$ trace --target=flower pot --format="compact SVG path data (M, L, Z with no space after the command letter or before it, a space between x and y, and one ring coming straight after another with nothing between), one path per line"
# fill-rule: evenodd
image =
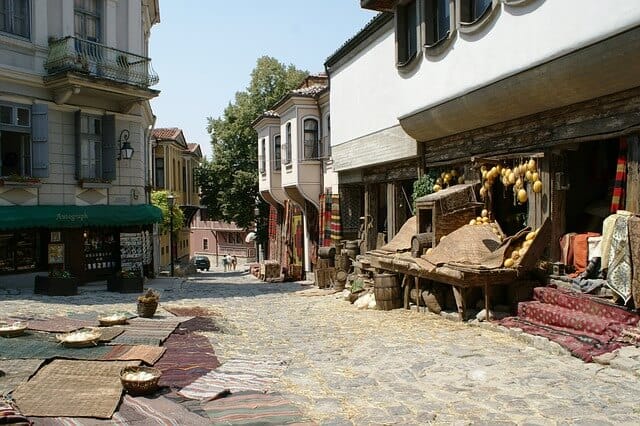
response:
M137 308L137 312L140 317L147 318L152 318L155 313L158 305L158 301L150 302L144 302L138 301Z
M36 276L34 282L34 294L44 294L50 296L69 296L77 294L78 281L76 277L66 278L59 278L40 276Z
M116 276L112 276L107 279L107 289L108 291L124 293L142 293L143 289L143 277L137 277L125 278Z

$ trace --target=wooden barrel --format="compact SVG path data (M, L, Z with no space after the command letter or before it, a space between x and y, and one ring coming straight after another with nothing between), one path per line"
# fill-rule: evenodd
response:
M323 246L318 249L318 256L323 259L332 259L335 257L336 249L335 247L327 246Z
M376 301L376 304L380 310L388 310L400 308L403 306L401 286L398 285L397 276L393 274L380 273L382 274L376 274L374 278L374 293Z
M345 288L348 276L347 274L348 273L343 270L338 270L336 273L336 280L334 284L334 289L337 291L341 291Z
M349 257L353 259L359 254L359 241L357 240L351 240L346 242L345 246L345 250L344 250Z
M420 257L432 244L432 238L433 234L429 232L430 233L422 233L416 234L412 237L411 242L411 253L414 258Z

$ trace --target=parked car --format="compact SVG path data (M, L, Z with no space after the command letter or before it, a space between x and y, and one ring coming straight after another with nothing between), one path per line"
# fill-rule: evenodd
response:
M207 272L210 268L210 261L208 257L200 255L201 256L194 256L192 260L192 262L198 270L207 270Z

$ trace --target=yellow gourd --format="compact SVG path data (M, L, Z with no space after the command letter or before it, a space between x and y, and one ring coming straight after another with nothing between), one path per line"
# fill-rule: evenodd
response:
M442 189L440 185L437 184L433 186L433 192L437 192L441 190Z
M543 188L543 185L541 181L540 180L536 180L533 184L532 188L534 193L541 193Z
M503 265L508 268L513 267L515 263L514 259L510 258L509 258L504 261Z
M526 190L522 189L520 189L517 194L517 198L520 203L523 204L526 202L527 202L528 198Z
M536 170L536 162L534 159L530 159L527 164L527 170L531 171L532 172Z
M530 240L534 239L536 235L534 231L532 231L528 233L525 238L527 241Z

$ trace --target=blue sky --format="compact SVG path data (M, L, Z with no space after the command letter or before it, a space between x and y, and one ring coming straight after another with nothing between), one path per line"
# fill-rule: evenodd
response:
M210 138L206 131L207 117L219 117L237 91L245 90L258 57L265 55L271 56L286 64L293 64L312 73L324 71L324 60L348 39L355 35L376 13L361 9L359 0L246 0L242 1L204 0L160 0L161 22L152 29L150 51L153 66L160 77L160 83L153 88L161 90L160 96L151 102L157 118L156 127L181 127L188 142L199 143L205 155L210 156Z

